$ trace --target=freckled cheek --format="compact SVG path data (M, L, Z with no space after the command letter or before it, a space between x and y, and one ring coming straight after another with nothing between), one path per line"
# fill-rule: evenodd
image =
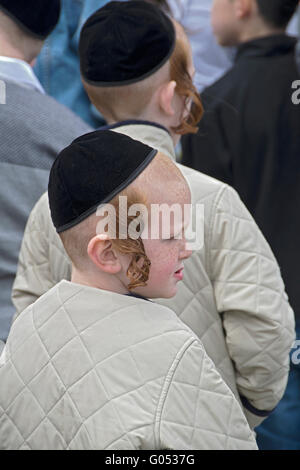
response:
M158 281L158 279L162 279L168 277L174 273L178 263L178 259L177 252L175 254L174 250L169 250L168 254L161 255L161 257L158 263L153 264L153 278L155 277Z

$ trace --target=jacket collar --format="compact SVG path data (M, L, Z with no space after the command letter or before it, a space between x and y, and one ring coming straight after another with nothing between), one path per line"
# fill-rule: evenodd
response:
M285 34L278 34L248 41L242 44L238 47L237 52L235 59L236 62L244 58L255 57L263 57L280 56L288 53L293 51L295 47L297 39L289 36Z
M120 294L115 292L102 289L85 285L78 284L64 279L62 280L51 289L52 291L57 290L63 290L64 294L61 298L68 299L69 295L73 296L76 292L79 298L84 300L86 298L91 300L91 305L93 305L93 300L97 303L101 298L106 297L118 303L121 301L130 305L136 299L151 302L151 300L141 295L134 293L130 292L127 294Z
M110 126L106 126L100 129L110 130L124 134L143 143L152 147L170 157L174 161L176 161L175 148L170 134L166 128L156 123L150 122L149 121L127 120Z
M151 300L141 295L131 292L127 294L124 294L129 297L133 297L139 299L147 301L149 301Z

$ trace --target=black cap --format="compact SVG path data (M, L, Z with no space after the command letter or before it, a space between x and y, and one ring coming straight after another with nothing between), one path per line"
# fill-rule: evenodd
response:
M61 0L0 0L0 9L14 20L19 26L22 29L29 34L39 39L45 39L52 31L55 27L59 19L61 6Z
M144 170L157 154L156 150L124 135L113 131L98 130L84 135L76 139L66 148L60 152L53 165L50 174L48 191L51 216L57 232L62 232L78 224L96 211L99 205L107 203L136 179L139 174Z
M176 36L172 21L157 7L143 0L133 0L128 2L113 1L98 10L87 20L82 29L80 38L79 47L81 73L86 82L98 86L121 86L137 82L146 78L154 73L162 67L170 57L175 47Z

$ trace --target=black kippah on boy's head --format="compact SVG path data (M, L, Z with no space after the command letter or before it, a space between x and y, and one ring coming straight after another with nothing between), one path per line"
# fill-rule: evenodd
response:
M39 39L45 39L52 31L55 27L59 19L61 6L61 0L0 0L0 9L15 21L19 27L29 34Z
M142 80L153 74L163 66L171 56L175 46L176 36L172 21L157 7L143 0L133 0L128 2L113 1L96 11L86 22L82 28L79 45L80 65L82 76L88 84L99 86L119 86L131 84Z
M100 130L83 135L73 141L70 145L60 152L53 165L50 172L48 191L51 216L58 233L66 230L78 224L92 214L96 212L99 205L109 202L119 193L134 181L142 171L146 168L158 152L150 147L117 132Z

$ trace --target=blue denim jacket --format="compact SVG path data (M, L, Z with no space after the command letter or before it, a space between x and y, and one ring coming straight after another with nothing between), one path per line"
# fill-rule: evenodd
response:
M90 125L95 128L103 125L104 120L96 109L90 102L81 83L78 50L78 46L81 29L87 18L97 10L106 4L109 0L62 0L62 6L60 19L58 24L52 33L47 39L35 65L34 69L36 74L43 86L46 92L57 100L71 109Z

